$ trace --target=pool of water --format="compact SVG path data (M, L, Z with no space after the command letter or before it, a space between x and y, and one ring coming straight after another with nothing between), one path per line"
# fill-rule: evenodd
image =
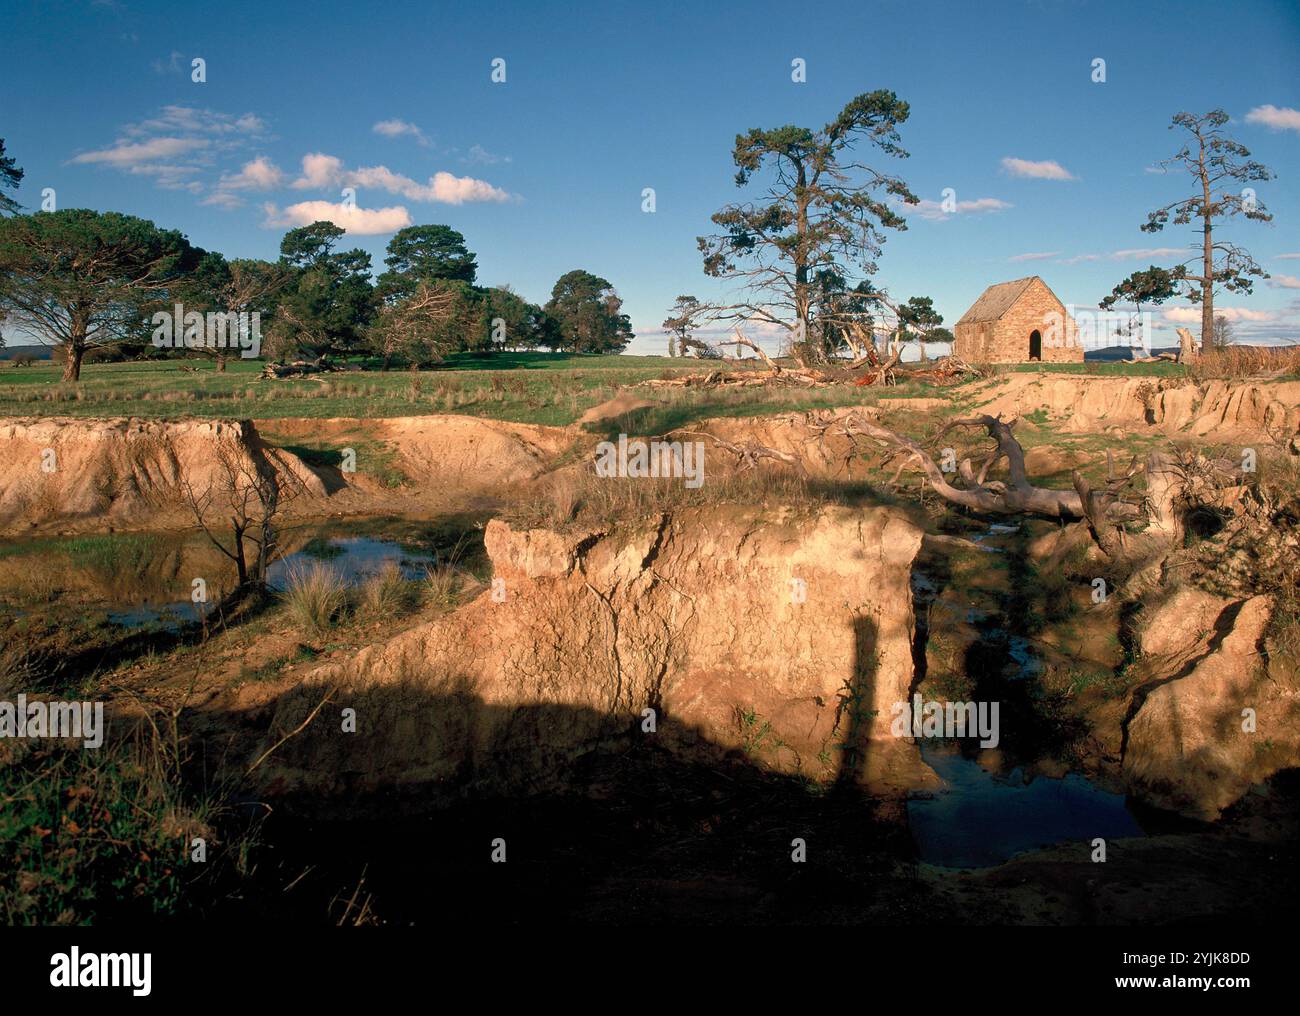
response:
M1106 839L1143 835L1143 829L1129 809L1125 795L1107 792L1075 772L1060 778L1038 777L1028 780L1020 767L1003 776L983 768L976 759L964 757L953 742L922 741L922 757L943 780L946 788L932 796L912 798L907 805L909 824L921 861L957 869L998 865L1020 853L1071 841L1088 842L1097 837Z
M235 581L233 565L199 534L126 534L117 548L95 545L92 554L75 541L46 540L0 547L10 564L9 579L30 568L52 569L59 581L76 592L76 599L92 616L97 612L111 624L131 630L150 628L172 631L201 620ZM407 579L419 579L431 565L450 557L449 534L462 520L433 520L428 523L400 523L387 529L372 522L356 525L285 529L280 538L286 553L268 568L268 584L273 591L283 591L292 573L320 562L335 570L349 587L358 585L391 564L398 565ZM196 605L189 597L194 576L203 576L208 584L208 603Z
M326 536L316 538L305 548L286 555L271 565L267 572L267 584L273 592L282 592L294 571L309 567L316 561L321 561L336 571L348 586L357 586L390 564L397 564L407 579L419 578L437 557L433 552L413 548L394 538ZM201 621L205 613L213 608L213 604L195 604L188 600L178 600L157 604L145 603L122 609L110 609L105 612L112 623L128 628L152 626L173 630L185 624Z
M988 610L969 604L964 611L965 620L978 634L978 658L979 690L975 698L1002 703L1002 740L997 749L978 749L973 742L923 737L919 742L922 758L944 782L941 791L911 797L907 804L909 825L919 859L930 864L959 868L996 866L1023 852L1066 843L1145 835L1127 796L1104 789L1079 772L1068 772L1060 778L1032 774L1035 749L1025 741L1026 732L1009 721L1008 700L1023 702L1043 673L1043 662L1032 635L1008 630L1007 592L1000 606ZM982 552L1006 554L1014 550L1013 538L1022 527L995 523L970 537ZM912 586L919 623L930 624L925 606L933 601L941 585L919 567L913 571ZM1004 761L1009 758L1029 762L1021 767Z

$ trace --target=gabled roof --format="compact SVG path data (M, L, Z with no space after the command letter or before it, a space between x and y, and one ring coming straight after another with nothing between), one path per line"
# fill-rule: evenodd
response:
M997 321L1005 314L1035 281L1042 281L1037 275L989 286L956 324Z

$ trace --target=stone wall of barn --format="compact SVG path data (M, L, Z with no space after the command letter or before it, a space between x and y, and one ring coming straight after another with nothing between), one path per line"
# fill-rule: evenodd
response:
M1077 326L1064 307L1044 283L1036 280L998 321L958 324L954 330L954 355L973 363L1024 362L1030 361L1030 335L1036 328L1042 335L1041 362L1082 362L1085 352L1079 343Z

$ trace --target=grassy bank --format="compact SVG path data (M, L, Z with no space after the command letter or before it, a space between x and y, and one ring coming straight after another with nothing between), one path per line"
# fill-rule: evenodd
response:
M232 361L224 373L202 360L87 364L79 384L62 383L57 365L0 366L0 416L136 416L161 419L185 417L258 419L351 417L366 418L452 413L537 424L569 425L587 409L610 398L619 388L652 379L711 369L754 369L662 357L527 353L509 353L490 356L457 354L435 369L422 371L361 369L322 376L320 380L261 380L261 361ZM746 413L855 404L875 396L853 387L844 390L709 392L690 392L683 396L709 412L691 412L691 417L728 415L740 406ZM1109 364L1009 365L1007 369L1098 376L1172 376L1184 371L1177 364ZM922 385L903 384L889 395L926 394Z

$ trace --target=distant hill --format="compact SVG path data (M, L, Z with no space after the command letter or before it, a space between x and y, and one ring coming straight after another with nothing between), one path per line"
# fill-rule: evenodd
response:
M39 360L51 360L52 347L36 344L34 345L13 345L0 348L0 360L9 360L21 354L27 354Z

